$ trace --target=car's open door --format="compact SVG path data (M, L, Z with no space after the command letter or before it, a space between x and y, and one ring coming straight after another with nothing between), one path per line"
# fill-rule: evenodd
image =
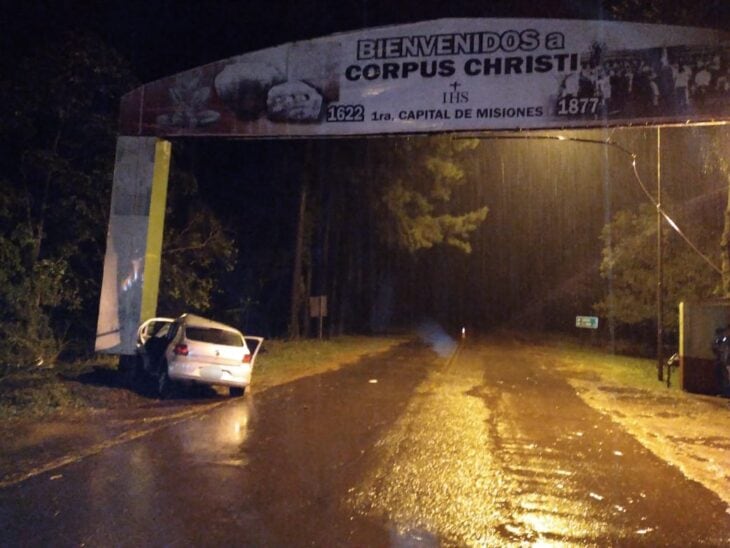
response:
M252 368L255 363L256 357L260 350L265 339L263 337L251 336L243 335L249 350L251 353L251 362Z
M150 337L154 336L165 325L172 324L175 320L170 318L156 317L147 320L140 325L137 332L137 344L144 345Z

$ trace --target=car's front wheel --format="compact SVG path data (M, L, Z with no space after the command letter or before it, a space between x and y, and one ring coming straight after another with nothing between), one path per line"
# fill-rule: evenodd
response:
M230 397L241 397L243 396L245 392L245 388L243 387L229 387L229 393Z
M143 361L143 357L139 355L134 357L134 361L127 371L127 386L132 390L140 390L143 386L145 378L145 371Z
M136 362L136 356L121 355L120 358L118 369L120 373L121 383L126 387L132 389L135 387L133 385L134 381Z

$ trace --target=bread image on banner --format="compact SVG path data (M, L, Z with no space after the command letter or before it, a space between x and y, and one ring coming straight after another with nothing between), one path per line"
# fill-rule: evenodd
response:
M240 59L222 69L215 78L214 85L216 93L225 106L232 111L238 120L255 121L265 115L271 122L311 123L321 121L324 104L339 100L339 88L341 45L338 41L325 44L292 44L285 51L280 50L264 58L259 57L255 60Z
M266 111L268 92L272 87L285 81L285 75L274 66L268 63L260 62L247 62L243 61L227 66L216 76L214 85L216 92L225 105L233 111L237 118L244 120L254 120L258 118Z
M315 122L319 120L322 110L323 97L315 88L302 81L293 81L274 86L269 91L267 101L268 118L273 121Z

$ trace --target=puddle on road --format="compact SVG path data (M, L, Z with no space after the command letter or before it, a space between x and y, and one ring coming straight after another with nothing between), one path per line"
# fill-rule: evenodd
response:
M183 449L192 459L204 462L230 462L229 456L237 454L240 448L247 438L249 433L249 426L253 409L253 397L249 396L221 407L215 411L214 421L207 415L202 415L191 421L177 431Z

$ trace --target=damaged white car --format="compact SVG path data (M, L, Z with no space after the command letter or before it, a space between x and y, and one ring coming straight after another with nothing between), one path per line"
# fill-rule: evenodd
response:
M254 362L264 340L262 337L245 336L238 330L230 326L191 314L185 314L177 318L153 318L146 321L139 327L137 334L137 360L132 374L131 385L145 377L154 381L157 392L163 398L168 396L176 383L227 386L232 397L241 397L250 383Z

